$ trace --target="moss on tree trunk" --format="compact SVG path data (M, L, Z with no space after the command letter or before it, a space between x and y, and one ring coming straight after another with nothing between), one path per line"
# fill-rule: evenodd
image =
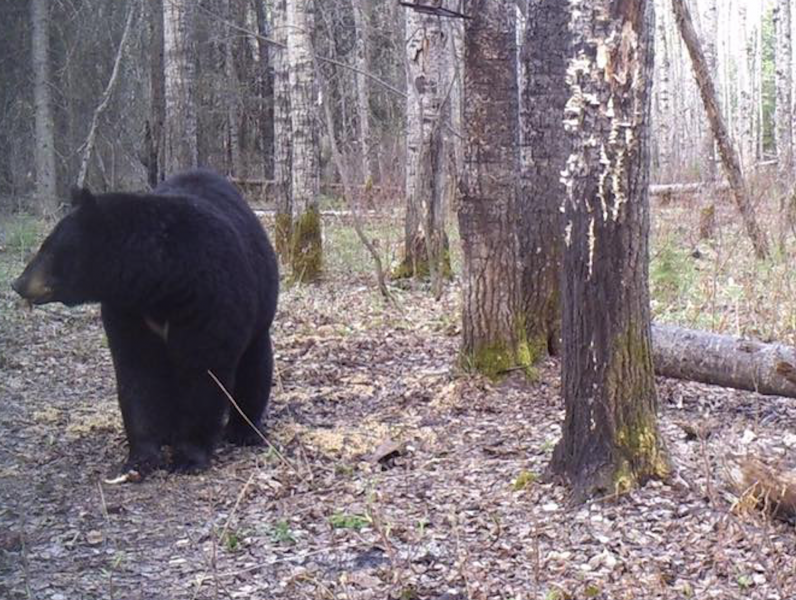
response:
M323 261L321 216L317 207L310 207L306 212L299 216L293 225L290 247L290 258L292 269L292 275L295 281L304 283L315 281L321 276Z
M494 380L511 371L521 370L530 378L536 378L534 366L545 351L536 344L531 344L526 337L524 323L518 323L515 330L516 334L512 339L500 340L494 340L489 343L475 347L471 353L463 353L461 361L463 366L466 370L482 374Z
M420 280L429 280L431 273L428 254L424 238L416 238L411 252L407 252L402 260L392 273L392 278L396 280L414 278ZM453 273L451 265L449 243L446 235L443 242L442 255L439 260L439 267L442 278L446 280L452 279Z

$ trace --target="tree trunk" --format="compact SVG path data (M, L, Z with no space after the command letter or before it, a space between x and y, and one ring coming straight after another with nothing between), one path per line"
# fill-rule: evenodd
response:
M362 181L373 184L374 176L372 169L370 117L370 87L366 74L371 72L369 57L369 17L367 3L363 0L352 0L352 5L355 27L354 43L355 47L355 63L358 70L355 74L357 93L358 140L362 161Z
M563 217L565 225L562 336L562 385L566 414L561 437L553 455L552 468L569 479L577 499L624 492L653 477L666 477L670 469L657 424L657 402L651 349L648 274L649 205L648 200L650 109L653 57L654 4L643 0L597 0L582 11L573 11L571 21L574 49L567 73L571 93L565 122L573 147L563 177L568 192Z
M471 0L464 11L473 18L466 22L463 106L465 153L458 214L463 251L463 311L462 359L466 367L494 376L521 364L529 365L521 307L517 230L519 179L519 156L516 21L515 4L508 0Z
M703 22L702 35L704 42L706 63L709 72L718 78L719 72L718 47L719 35L719 17L717 0L708 0ZM706 179L711 181L716 179L715 148L715 140L710 127L705 127L703 135L704 156L706 167ZM717 105L722 106L721 97L717 95Z
M774 20L776 40L775 49L775 88L776 92L775 115L775 136L780 182L783 192L792 176L792 136L791 59L791 13L790 0L777 0L776 6L774 10Z
M46 0L31 0L31 16L32 32L31 36L32 52L32 65L34 85L35 139L34 157L36 173L36 193L39 211L43 215L53 215L58 207L56 180L55 124L52 105L49 56L50 50L50 36L49 32L50 14L50 2Z
M757 257L762 259L769 255L768 241L757 222L753 206L748 198L737 153L729 137L718 103L714 84L692 22L688 8L683 0L672 0L673 8L681 35L691 57L694 72L713 133L717 143L726 175L732 189L735 200Z
M561 208L566 192L560 177L570 153L570 145L563 126L565 105L570 96L566 81L566 71L570 55L569 6L559 0L532 0L528 6L528 16L521 57L520 123L522 184L520 245L522 265L522 287L526 333L532 361L558 351L560 338Z
M774 343L763 343L730 336L666 325L652 325L653 357L656 373L662 376L757 392L763 394L796 397L796 348Z
M145 131L145 153L144 162L147 169L147 180L151 188L156 187L164 178L165 165L164 146L165 97L164 64L164 28L163 19L164 15L163 0L149 0L149 21L150 37L149 60L149 113Z
M448 192L450 143L447 136L447 129L450 125L450 109L449 28L446 20L406 8L407 54L407 125L406 148L406 203L404 256L394 276L424 278L431 276L435 288L440 288L439 278L450 276L451 271L447 237L445 231L446 196Z
M747 7L743 6L739 8L739 16L742 39L740 54L737 60L738 65L737 80L737 100L739 115L739 132L738 136L742 169L745 174L754 164L755 153L754 132L754 108L752 75L753 71L750 65L750 44Z
M307 282L317 280L322 270L322 226L318 206L319 180L318 131L314 112L315 98L315 76L311 36L314 28L314 11L313 0L286 0L287 15L288 63L290 91L290 110L292 137L292 201L296 216L293 226L290 248L292 275L296 281Z
M659 182L670 181L672 177L671 166L673 149L672 136L673 123L672 114L672 82L674 78L674 72L667 26L667 20L661 15L657 22L658 30L655 40L656 46L656 76L654 89L655 105L655 115L652 122L654 130L653 138L656 142L656 149L653 162L654 166L655 180ZM656 7L660 1L656 0Z
M275 238L274 243L277 251L285 262L289 262L293 220L292 185L292 138L290 85L288 64L286 0L275 0L272 9L274 28L274 37L284 47L276 48L273 54L274 88L273 127L274 151L274 191L276 212L275 223Z
M262 1L254 1L254 6L258 32L257 47L259 62L259 71L257 75L260 107L258 118L261 149L263 156L263 174L265 179L274 179L274 106L275 101L274 92L274 85L275 71L272 56L284 53L284 48L275 48L272 53L267 40L270 33L264 5ZM282 21L284 21L284 0L275 0L271 9L272 22L275 22L275 13L280 10ZM272 39L279 40L284 44L284 32L278 32L274 31Z
M234 0L226 0L225 4L226 14L226 19L228 23L224 45L224 71L226 79L225 86L227 144L228 150L227 157L229 165L228 175L246 178L245 166L242 158L240 138L240 88L235 61L235 41L238 33L234 25L236 18L234 7Z
M195 72L193 42L194 13L195 5L191 0L163 0L165 106L164 134L165 148L165 176L195 166L198 162L197 116L194 96L195 82Z

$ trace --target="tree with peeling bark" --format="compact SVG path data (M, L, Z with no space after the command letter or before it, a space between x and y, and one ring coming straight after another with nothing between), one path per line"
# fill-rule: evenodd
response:
M754 208L749 199L742 174L738 154L733 145L718 103L715 85L707 64L704 53L693 25L690 12L684 0L672 0L672 6L682 38L691 58L694 73L713 134L715 138L724 169L736 203L757 257L762 259L769 255L769 248L767 238L757 223Z
M165 163L165 176L195 166L198 162L198 128L195 101L195 72L193 48L193 34L195 4L190 0L163 0L164 66L165 117L164 121Z
M322 234L320 213L318 203L320 174L318 150L318 129L315 113L315 71L311 38L314 26L314 0L286 0L287 22L287 50L290 92L290 110L292 138L292 166L291 196L295 218L292 228L290 248L291 274L296 281L307 282L318 280L322 270Z
M569 155L569 142L564 130L564 109L569 96L565 75L570 54L569 5L558 0L530 0L528 7L528 17L521 54L520 124L522 189L520 200L520 242L522 266L522 293L528 344L533 361L558 352L560 333L561 220L559 215L566 191L559 177Z
M406 46L407 84L407 119L405 183L406 205L404 243L404 253L401 263L394 273L394 277L431 278L435 288L441 291L441 280L450 275L451 271L445 223L450 176L449 154L451 150L448 132L450 125L450 59L449 28L447 20L412 9L405 8L407 40Z
M35 122L35 136L34 157L36 172L36 192L39 212L43 215L52 215L57 208L55 135L55 123L53 114L49 59L50 37L49 29L50 19L50 0L32 0L30 5L32 32L31 38L32 50L32 67L34 83L33 93Z
M464 170L461 181L458 215L463 253L462 291L463 295L463 322L462 343L463 365L493 377L520 365L529 365L529 356L522 313L516 220L519 189L519 129L517 74L516 9L514 2L507 0L472 0L466 3L465 13L471 16L465 25L463 110L464 136Z
M648 277L650 104L653 62L654 3L642 0L573 1L570 24L574 51L566 73L570 91L565 124L573 146L563 176L567 190L564 214L564 274L562 286L562 386L566 412L561 439L555 449L552 464L553 470L568 478L578 499L627 491L654 477L665 477L670 468L657 423L657 401L652 358Z

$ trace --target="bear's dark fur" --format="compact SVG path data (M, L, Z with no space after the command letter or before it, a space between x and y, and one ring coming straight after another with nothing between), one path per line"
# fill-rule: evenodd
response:
M73 192L73 210L58 223L14 285L15 291L35 304L59 302L69 305L99 302L116 373L118 396L129 446L129 458L122 469L143 475L162 464L161 446L172 445L172 469L191 472L206 468L228 413L224 437L237 444L255 443L258 438L207 372L212 372L227 389L251 422L259 426L269 397L274 364L269 330L276 310L278 291L278 266L275 253L259 221L236 189L222 177L207 170L194 170L171 177L149 194L112 193L93 196L87 189Z

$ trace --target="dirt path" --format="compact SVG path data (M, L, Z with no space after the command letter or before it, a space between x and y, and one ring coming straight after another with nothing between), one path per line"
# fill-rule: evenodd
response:
M109 357L96 308L23 310L4 286L0 288L0 598L72 599L308 598L383 599L678 598L796 598L796 537L790 527L733 515L720 478L720 456L745 444L770 444L789 451L783 432L796 432L796 410L792 401L661 381L662 426L681 476L672 484L654 483L627 497L570 509L564 487L534 480L543 473L560 431L557 366L545 364L535 384L514 377L499 385L461 376L453 366L459 338L455 289L438 305L421 292L399 292L402 311L384 308L364 284L329 282L320 287L288 290L283 296L275 338L279 376L269 419L269 437L278 450L220 447L212 469L200 476L157 475L139 485L110 486L101 482L111 466L123 459L125 450ZM681 424L708 424L712 434L705 443L685 438Z

